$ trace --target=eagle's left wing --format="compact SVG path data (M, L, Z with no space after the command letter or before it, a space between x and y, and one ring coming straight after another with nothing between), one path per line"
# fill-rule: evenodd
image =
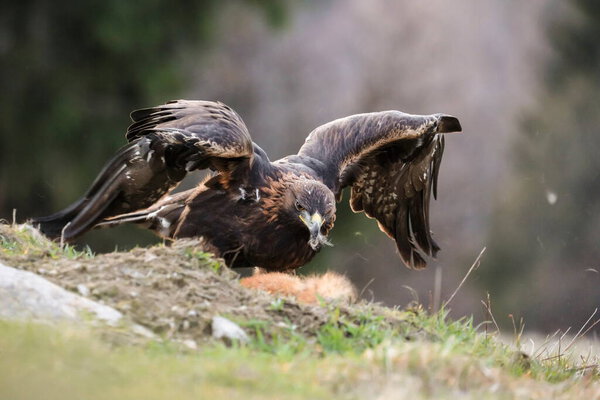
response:
M460 123L455 117L439 114L424 116L409 115L395 110L355 115L334 121L317 128L308 136L298 155L320 173L323 180L334 192L339 201L343 187L352 186L350 205L355 212L364 211L367 216L377 219L379 228L395 241L403 262L410 268L421 269L427 266L423 255L435 256L439 248L431 236L429 225L429 206L431 194L436 195L437 177L444 147L443 133L461 131Z
M204 184L208 187L225 190L245 181L254 159L254 146L247 128L240 116L228 106L218 102L195 100L176 100L155 107L134 111L131 115L133 123L127 130L126 136L129 143L120 149L112 159L108 161L84 196L65 209L49 216L33 219L32 223L39 226L44 235L54 238L60 237L70 241L108 218L114 223L118 220L112 218L126 213L129 217L133 213L150 207L177 187L189 171L209 168L218 174Z

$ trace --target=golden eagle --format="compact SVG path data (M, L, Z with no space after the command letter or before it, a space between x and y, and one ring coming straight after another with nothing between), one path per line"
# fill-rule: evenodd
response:
M355 212L363 211L369 217L376 219L381 230L394 239L403 262L410 268L419 269L426 267L424 256L435 256L439 248L432 238L429 227L429 206L431 194L435 197L438 173L444 147L443 133L461 131L458 118L441 114L421 116L394 111L387 111L353 115L327 123L311 132L297 154L271 162L264 151L253 142L240 115L221 102L177 100L152 108L134 111L131 115L133 123L126 132L128 143L105 166L84 196L66 209L55 214L33 220L48 237L70 240L95 227L110 226L128 222L142 224L164 238L201 237L207 245L231 267L260 267L270 271L292 270L307 263L323 245L328 244L327 236L334 224L336 207L344 188L351 187L350 205ZM210 168L213 172L210 177L193 189L175 194L169 194L190 171Z

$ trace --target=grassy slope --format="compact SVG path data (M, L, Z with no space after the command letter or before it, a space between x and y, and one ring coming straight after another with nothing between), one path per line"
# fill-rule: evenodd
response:
M245 345L235 344L230 347L211 340L202 341L197 351L188 350L171 337L158 342L136 343L108 340L105 332L13 322L0 322L0 399L109 399L142 398L146 399L185 398L273 399L284 398L403 398L506 398L558 398L589 399L600 398L600 384L597 368L580 369L569 356L527 358L517 351L497 342L494 337L477 332L469 320L449 321L443 311L431 316L421 310L399 311L363 304L348 308L324 303L319 309L326 318L311 331L298 329L293 314L286 314L286 323L274 324L267 313L256 319L229 315L252 333L252 341ZM62 249L39 238L25 228L9 229L5 224L0 231L0 260L14 264L18 262L73 260L83 262L95 257L88 253L80 253L69 247ZM263 305L271 313L283 312L292 301L272 299ZM207 268L217 274L213 260L207 260Z

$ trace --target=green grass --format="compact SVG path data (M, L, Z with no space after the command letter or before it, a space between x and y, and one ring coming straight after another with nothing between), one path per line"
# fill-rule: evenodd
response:
M316 398L327 398L328 391L321 387L317 372L308 366L309 360L302 361L303 369L292 371L276 358L247 348L229 349L222 345L215 345L196 353L183 353L170 346L158 345L143 347L124 347L110 348L91 334L66 328L58 329L27 324L20 324L1 322L0 327L0 399L122 399L131 398L144 399L227 398L231 399L256 398Z
M185 250L185 255L191 259L195 259L201 262L211 268L215 273L219 272L221 267L221 263L215 259L213 255L209 253L203 251L199 251L194 249L189 248Z
M325 304L321 306L329 309L329 320L317 330L315 337L306 337L297 332L297 327L291 320L274 327L269 321L253 320L235 320L238 324L253 333L250 346L258 350L286 358L294 357L299 354L309 353L316 356L327 354L359 354L384 342L396 338L401 338L401 329L395 326L384 316L374 314L369 307L365 307L353 315L342 314L339 307L331 304ZM271 305L271 309L276 311L283 307L285 299L275 299ZM401 321L407 313L395 312L395 322Z
M23 323L0 322L0 399L142 399L187 398L269 399L374 398L379 394L405 394L415 398L457 398L510 398L518 393L533 398L592 398L600 390L597 377L583 378L571 369L566 361L539 362L534 360L524 363L514 357L515 351L476 331L469 320L448 322L442 313L431 316L421 313L406 313L413 327L402 332L392 330L376 333L378 321L368 318L361 324L340 324L334 310L331 322L325 325L318 338L311 340L298 335L257 335L249 344L234 343L230 348L221 343L206 344L197 351L185 350L174 342L154 342L144 345L110 345L92 332L68 327L54 327ZM268 327L255 321L246 325L262 330L268 333ZM408 334L414 334L414 328L423 334L420 339L405 340ZM559 387L548 382L561 381Z
M531 358L514 347L499 342L493 334L485 334L474 329L472 318L465 318L455 321L449 320L446 309L432 315L421 309L406 311L396 311L407 323L396 327L390 325L383 316L370 313L368 308L356 318L350 319L346 316L341 316L338 307L330 306L330 320L320 328L315 339L308 339L295 333L293 323L275 330L266 321L256 321L240 322L241 325L254 331L255 335L251 345L254 349L285 358L293 357L299 354L311 354L317 356L337 354L346 355L359 355L370 349L385 346L398 349L414 343L433 345L439 348L440 354L471 357L478 360L485 366L501 368L507 373L515 377L527 376L535 379L555 383L577 377L581 362L569 354L564 354L560 356ZM592 375L595 379L600 378L599 370L595 368Z
M86 258L92 258L94 255L90 248L86 247L82 250L78 250L74 246L67 244L60 245L60 243L49 241L38 232L28 225L16 225L12 226L0 223L0 254L6 258L27 257L49 257L53 259L65 258L69 259Z

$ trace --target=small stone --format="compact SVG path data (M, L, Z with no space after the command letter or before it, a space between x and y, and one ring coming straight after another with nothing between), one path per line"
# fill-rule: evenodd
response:
M147 253L144 258L144 262L151 262L157 259L159 257L154 254L150 253Z
M197 350L198 347L196 341L195 341L191 339L186 339L188 340L183 340L182 343L187 347L192 350Z
M90 291L88 287L82 284L78 284L76 288L80 295L87 297L90 295Z
M175 305L171 307L171 311L175 313L180 314L182 313L182 308L180 306L176 305Z
M235 323L223 317L219 316L214 316L211 323L212 331L212 336L217 339L225 338L231 340L237 340L244 343L249 341L248 337L244 330Z
M197 308L200 308L202 310L208 310L213 307L212 306L210 302L205 300L203 302L197 305Z

